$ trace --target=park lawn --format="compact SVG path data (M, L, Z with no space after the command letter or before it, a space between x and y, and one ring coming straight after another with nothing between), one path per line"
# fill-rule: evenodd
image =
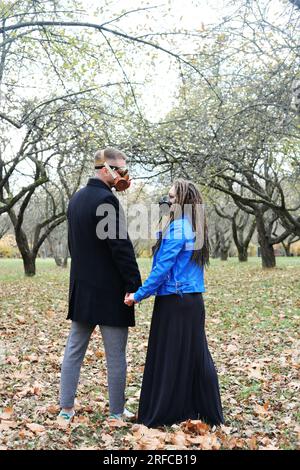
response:
M299 358L300 258L283 258L277 258L277 269L261 270L260 259L250 258L249 263L239 263L231 257L226 263L214 259L206 273L206 329L209 347L218 371L226 424L219 429L209 428L201 422L188 422L181 425L154 430L127 423L107 421L108 405L104 352L98 329L93 335L82 370L77 402L77 416L71 426L66 428L56 421L61 361L69 327L66 319L69 271L56 267L53 260L37 260L37 275L33 278L24 278L21 260L0 260L0 449L225 449L296 449L299 438ZM128 351L127 405L136 412L147 345L153 299L147 299L136 308L137 327L130 331ZM139 262L144 279L150 268L150 261L140 258Z

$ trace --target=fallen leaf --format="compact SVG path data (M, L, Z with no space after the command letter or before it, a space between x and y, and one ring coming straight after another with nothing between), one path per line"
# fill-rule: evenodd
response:
M11 407L6 407L8 408L4 408L3 412L0 415L0 419L3 420L9 420L11 417L13 413L13 408Z
M220 449L221 445L220 441L218 439L215 435L213 435L205 434L207 435L199 436L200 440L200 442L199 444L201 449L206 450L216 450Z
M181 425L183 429L189 432L195 432L200 434L204 434L209 431L210 428L209 427L206 423L204 423L200 420L188 420Z
M38 434L45 431L45 427L39 424L33 423L27 423L26 426L29 430L37 434Z
M170 442L178 447L183 448L183 447L185 448L187 441L187 436L185 433L181 432L176 432L172 437Z
M14 429L14 428L18 427L18 423L14 421L8 420L3 420L5 421L1 421L0 426L0 431L5 431L10 429L10 428Z
M16 315L16 319L18 320L18 323L22 324L26 323L25 317L20 315Z

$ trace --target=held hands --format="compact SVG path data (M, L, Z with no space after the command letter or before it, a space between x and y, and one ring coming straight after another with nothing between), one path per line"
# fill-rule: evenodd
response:
M134 293L126 293L125 297L124 302L127 306L132 306L134 304L139 303L134 300Z

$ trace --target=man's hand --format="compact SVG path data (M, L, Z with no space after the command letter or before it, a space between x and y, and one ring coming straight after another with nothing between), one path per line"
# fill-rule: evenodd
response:
M131 306L135 303L139 303L134 300L134 293L126 293L125 297L124 302L127 306Z

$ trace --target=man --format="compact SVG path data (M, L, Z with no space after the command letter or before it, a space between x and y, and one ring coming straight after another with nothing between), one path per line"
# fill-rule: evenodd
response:
M132 244L126 230L124 235L124 213L118 199L111 190L115 186L120 189L128 186L128 173L125 154L117 149L108 148L95 152L95 177L89 179L86 186L73 195L69 203L68 212L68 237L71 260L69 304L68 319L73 320L65 351L61 373L60 405L61 409L60 416L70 422L74 414L74 403L81 367L90 338L95 326L99 325L104 345L107 367L110 416L116 418L133 417L132 413L125 409L126 361L126 348L129 326L134 326L134 307L124 305L124 294L136 291L141 284L141 279ZM110 208L115 217L110 217L107 232L103 236L99 227L104 220L104 212Z

